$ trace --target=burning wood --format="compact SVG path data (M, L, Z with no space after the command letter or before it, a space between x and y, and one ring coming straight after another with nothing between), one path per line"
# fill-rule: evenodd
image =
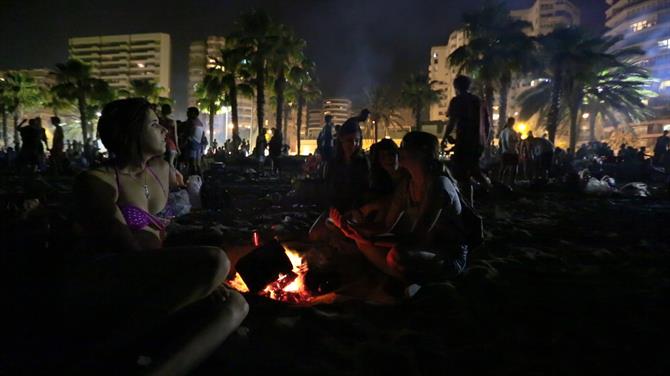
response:
M262 277L268 270L272 270L273 266L269 265L262 266L252 264L262 259L271 259L276 260L280 259L276 255L265 257L251 254L241 260L242 270L233 279L228 281L229 286L241 292L258 292L259 295L275 300L292 303L305 303L313 299L305 283L305 277L308 271L308 266L306 260L296 251L288 248L276 242L280 246L285 256L289 261L291 266L291 270L287 272L281 272L275 275L274 279L265 285L264 289L252 288L248 287L246 282L257 286L258 280L262 281L266 278ZM262 252L276 252L275 244L271 246L261 247L251 253ZM254 280L252 279L259 277L258 268L262 269L260 279ZM252 256L251 258L247 260L248 256ZM248 278L253 278L248 282ZM284 268L283 264L279 267Z

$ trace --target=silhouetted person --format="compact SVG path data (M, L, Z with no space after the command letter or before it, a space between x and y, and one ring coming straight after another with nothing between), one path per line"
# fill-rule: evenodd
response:
M362 137L362 133L360 125L361 122L366 122L371 112L366 108L364 108L359 115L350 118L345 121L341 126L343 129L346 125L346 128L355 127L359 135L359 144L361 148L363 146Z
M161 109L159 120L161 125L167 130L166 139L166 149L167 159L171 167L175 167L174 162L179 152L178 143L178 139L177 126L174 119L170 117L172 110L171 106L168 104L162 104Z
M189 107L187 110L187 124L189 135L188 151L189 155L189 174L201 174L201 168L200 163L203 152L203 146L202 142L204 137L204 126L198 117L200 112L196 107Z
M283 140L282 133L280 128L274 128L273 133L268 145L269 153L272 165L272 173L280 173L280 160L282 153L283 144Z
M332 123L333 115L326 115L324 118L325 124L321 130L318 136L317 141L317 151L320 155L322 160L326 162L331 160L333 156L334 150L334 135L335 131L333 121Z
M56 172L61 172L65 156L64 151L64 134L62 126L60 124L60 119L57 116L51 117L51 122L54 127L53 137L51 150L50 154L52 162L52 166Z
M509 184L515 184L517 169L519 161L519 147L520 137L518 133L514 131L513 127L515 123L515 118L511 117L507 121L504 129L500 132L499 143L501 153L502 165L500 173L500 181L504 184L507 177L509 177Z
M482 173L479 166L479 159L487 143L490 125L486 108L478 97L468 92L472 81L468 77L460 75L453 82L457 95L451 99L448 109L448 125L442 142L448 141L454 145L454 174L466 198L473 203L473 196L470 178L474 178L487 187L491 184ZM449 134L456 128L456 140Z
M263 168L262 167L265 161L265 150L267 147L266 132L268 131L264 128L261 128L257 137L254 150L255 155L259 164L259 168Z
M654 149L654 163L660 165L663 163L663 159L666 158L668 150L670 146L670 142L669 131L665 130L662 135L657 138Z

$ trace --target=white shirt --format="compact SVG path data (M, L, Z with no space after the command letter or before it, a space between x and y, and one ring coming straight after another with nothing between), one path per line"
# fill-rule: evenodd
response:
M500 146L502 154L518 154L519 135L510 127L506 127L501 131L499 139Z

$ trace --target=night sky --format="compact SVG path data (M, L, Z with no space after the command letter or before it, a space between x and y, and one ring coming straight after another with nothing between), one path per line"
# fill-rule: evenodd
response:
M60 1L28 0L18 1L0 0L0 69L45 68L67 59L67 38L75 36L160 32L170 33L172 43L172 87L178 110L182 111L185 103L189 43L193 40L226 33L231 29L233 20L243 11L253 8L265 8L275 19L292 27L308 44L306 53L317 63L320 85L325 95L348 97L360 103L364 89L381 83L398 85L410 72L427 69L430 46L446 43L449 33L459 26L462 12L481 6L484 0L429 0L401 1L397 0L369 1L332 0L236 1L212 0L175 2L146 0L80 0ZM573 0L582 10L582 22L591 29L600 30L604 22L605 0ZM508 0L510 9L528 7L533 0Z

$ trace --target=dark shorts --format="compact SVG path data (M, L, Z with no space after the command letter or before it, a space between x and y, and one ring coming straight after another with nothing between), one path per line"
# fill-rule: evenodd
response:
M480 171L479 162L481 155L481 150L461 150L457 147L454 152L453 162L454 176L457 180L464 180Z
M502 160L503 166L513 166L518 165L519 159L519 154L505 153L503 154L502 155Z

